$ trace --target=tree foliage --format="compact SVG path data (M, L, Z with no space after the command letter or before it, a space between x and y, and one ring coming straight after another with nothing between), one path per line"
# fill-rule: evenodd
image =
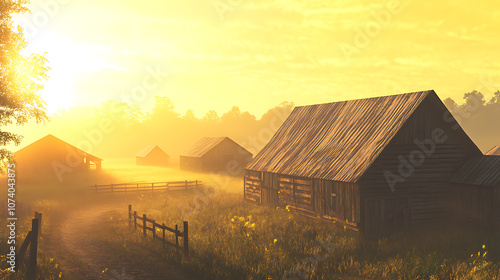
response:
M500 90L497 90L490 99L487 101L484 95L478 91L473 91L464 94L462 104L458 104L455 100L448 98L444 101L445 104L455 117L459 123L482 150L486 151L496 145L500 145L500 130L497 129L500 127Z
M22 125L33 119L40 123L48 119L45 110L45 103L41 97L36 93L44 87L41 82L47 78L48 67L46 58L42 55L25 55L23 52L28 44L24 37L23 28L14 26L12 16L17 13L24 13L28 12L26 0L14 1L2 0L0 3L0 126L4 127L11 124ZM23 136L0 129L0 145L5 146L11 143L19 144ZM12 153L3 147L0 151L0 172L5 170L5 166L12 158Z

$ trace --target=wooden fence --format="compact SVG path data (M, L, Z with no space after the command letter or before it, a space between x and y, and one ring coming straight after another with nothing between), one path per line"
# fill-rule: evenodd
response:
M155 220L147 218L146 214L141 215L137 215L137 211L132 211L132 205L129 205L129 224L131 227L133 222L134 229L141 228L146 239L148 230L152 233L153 240L158 240L162 242L164 247L168 245L184 251L187 256L189 254L188 233L188 222L186 221L183 222L183 230L182 232L179 230L177 225L175 225L175 229L165 226L165 224L158 224ZM169 232L175 234L175 243L171 242L166 239L166 232ZM182 247L179 243L179 237L183 237L183 244ZM160 230L162 234L159 237L157 230Z
M37 266L38 244L39 238L42 232L42 213L35 212L35 219L32 219L32 229L28 233L25 239L20 248L17 256L18 260L17 267L21 267L29 245L30 248L29 259L26 274L26 279L35 279L37 274Z
M185 181L159 182L152 182L144 183L146 182L128 183L124 183L104 185L96 185L90 187L94 188L96 193L103 192L128 192L151 191L158 191L175 190L179 190L203 186L203 182L198 180L192 181L185 180Z

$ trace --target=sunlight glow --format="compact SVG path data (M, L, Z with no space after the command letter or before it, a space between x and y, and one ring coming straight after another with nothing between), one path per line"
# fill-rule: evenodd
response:
M74 106L74 88L76 80L83 72L94 72L108 67L104 62L92 54L92 48L86 45L74 43L59 34L51 32L45 32L36 37L36 40L29 42L29 47L24 51L28 54L30 53L47 54L45 55L49 62L48 80L44 82L45 88L39 93L47 103L47 109L49 114L53 113L58 109L67 109Z

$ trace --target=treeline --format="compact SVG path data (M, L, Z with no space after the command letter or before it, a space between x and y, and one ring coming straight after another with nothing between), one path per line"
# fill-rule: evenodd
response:
M462 102L460 104L448 97L444 102L460 124L477 145L485 152L494 146L500 145L500 90L494 93L490 100L486 100L484 95L478 91L474 91L464 94Z
M259 119L248 112L243 112L236 106L220 116L214 111L210 111L200 118L196 117L192 110L188 110L182 115L174 111L174 105L168 97L155 97L155 104L151 112L144 113L138 105L125 103L118 100L110 100L102 104L99 108L83 107L74 107L51 116L51 121L44 126L31 126L21 133L27 136L23 144L27 144L49 133L99 157L105 158L131 158L145 146L153 144L158 145L166 151L174 159L202 137L211 137L228 136L254 153L258 152L270 139L293 109L294 103L284 102L269 110Z

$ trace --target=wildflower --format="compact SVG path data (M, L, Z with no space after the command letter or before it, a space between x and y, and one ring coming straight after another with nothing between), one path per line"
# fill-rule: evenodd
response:
M232 222L236 221L233 219L235 218L231 219L231 223Z
M275 238L273 241L274 244L278 242L277 238L276 240Z
M104 273L109 269L106 268L101 272Z
M482 245L482 249L485 249L486 246L484 245Z
M64 273L60 272L58 276L58 278L62 278L62 274Z
M50 262L53 262L54 259L52 258L50 258Z

